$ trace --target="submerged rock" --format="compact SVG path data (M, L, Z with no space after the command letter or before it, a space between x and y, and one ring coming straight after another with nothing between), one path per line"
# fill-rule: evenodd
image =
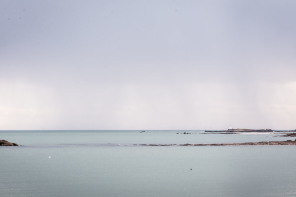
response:
M9 142L5 140L0 140L0 146L18 146L18 144Z

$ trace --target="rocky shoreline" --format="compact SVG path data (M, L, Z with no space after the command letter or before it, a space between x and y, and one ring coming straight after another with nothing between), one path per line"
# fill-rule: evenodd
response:
M251 146L274 145L296 145L296 140L292 141L293 140L287 140L285 141L271 141L253 142L235 143L221 143L203 144L189 144L191 143L183 144L136 144L139 146Z
M274 133L290 132L296 132L296 128L295 130L280 130L264 129L229 129L227 130L205 130L205 133L222 133L226 134L235 133L269 133L276 132Z
M206 133L213 133L211 132L218 133L229 133L244 132L248 132L246 133L253 132L274 132L274 130L268 129L230 129L226 130L205 130Z
M296 137L296 133L289 133L285 134L279 137Z
M6 141L7 140L0 140L0 146L18 146L18 144Z

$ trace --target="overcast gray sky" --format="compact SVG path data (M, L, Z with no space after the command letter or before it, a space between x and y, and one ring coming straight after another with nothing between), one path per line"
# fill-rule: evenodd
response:
M296 1L292 0L142 0L7 0L0 0L0 129L207 129L252 128L295 129L296 104Z

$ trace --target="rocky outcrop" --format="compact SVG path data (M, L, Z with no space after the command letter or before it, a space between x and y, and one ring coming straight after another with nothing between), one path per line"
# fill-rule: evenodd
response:
M273 130L269 129L229 129L227 130L205 130L205 132L209 132L220 133L222 132L223 133L240 132L238 133L247 132L274 132Z
M254 142L236 143L222 143L204 144L188 144L190 143L184 144L138 144L141 146L246 146L263 145L296 145L296 139L295 141L289 140L285 141L270 141Z
M18 144L9 142L5 140L0 140L0 146L18 146Z
M286 134L279 136L281 137L296 137L296 133L288 133Z
M186 134L184 135L188 134L192 134L194 133L186 132L187 131L183 132L179 133L179 132L175 134Z

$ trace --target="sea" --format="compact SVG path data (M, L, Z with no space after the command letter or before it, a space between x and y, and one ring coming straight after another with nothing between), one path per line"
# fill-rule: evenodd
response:
M17 147L0 147L0 196L7 197L217 197L296 197L296 146L144 146L139 144L155 144L218 143L273 141L293 139L281 137L276 133L234 134L206 134L205 131L197 130L184 131L180 130L105 130L29 130L7 131L1 130L0 138L22 145ZM181 134L187 132L192 134Z

